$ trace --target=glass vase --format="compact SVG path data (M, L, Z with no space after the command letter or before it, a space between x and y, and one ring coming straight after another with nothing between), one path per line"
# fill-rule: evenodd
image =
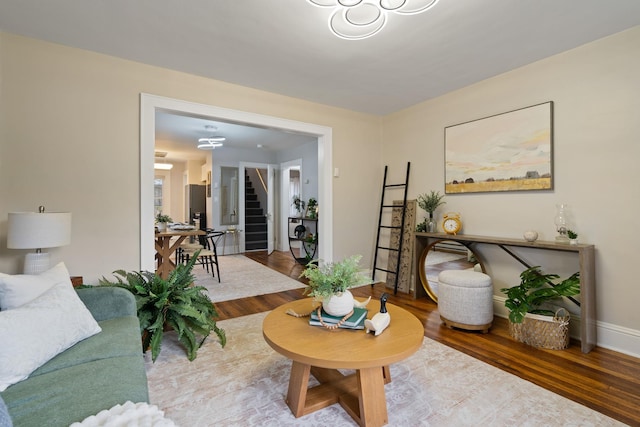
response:
M430 216L426 221L426 231L431 233L435 233L437 229L437 225L435 220L431 214Z

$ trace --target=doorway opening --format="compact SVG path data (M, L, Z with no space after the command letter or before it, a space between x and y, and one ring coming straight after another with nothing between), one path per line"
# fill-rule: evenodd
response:
M143 93L141 97L140 188L140 269L152 271L154 269L153 218L154 179L153 164L155 141L155 113L159 110L172 111L241 124L281 130L285 132L293 132L317 137L318 163L318 196L321 201L319 218L320 236L323 243L319 248L319 256L328 261L332 261L332 238L333 222L330 214L332 205L332 182L331 178L332 162L332 129L324 126L263 115L190 102Z

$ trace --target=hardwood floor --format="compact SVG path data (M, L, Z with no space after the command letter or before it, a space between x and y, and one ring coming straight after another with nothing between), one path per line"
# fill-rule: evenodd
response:
M356 288L353 292L355 296L378 298L384 291L390 294L389 302L402 307L413 313L424 324L426 336L453 348L611 417L629 425L640 426L640 359L598 347L586 355L581 353L579 343L573 341L567 350L558 351L537 349L517 342L510 338L506 319L496 318L490 333L485 334L452 330L441 325L436 304L426 298L414 300L411 295L401 294L395 295L380 283L372 287L367 286ZM221 320L270 310L286 302L304 297L302 288L278 293L223 302L215 304ZM289 252L275 252L267 257L265 252L254 252L244 254L250 258L286 275L298 280L303 267L295 262Z

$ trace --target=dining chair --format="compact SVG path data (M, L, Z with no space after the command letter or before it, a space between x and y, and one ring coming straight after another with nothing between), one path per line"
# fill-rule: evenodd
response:
M199 264L206 268L207 272L212 274L213 277L217 277L220 284L220 276L217 252L216 243L216 239L220 237L224 232L209 231L205 237L204 242L204 248L200 249L195 264ZM198 249L196 248L181 248L180 255L181 262L188 263L192 256L194 256ZM214 264L215 266L215 272L214 269Z

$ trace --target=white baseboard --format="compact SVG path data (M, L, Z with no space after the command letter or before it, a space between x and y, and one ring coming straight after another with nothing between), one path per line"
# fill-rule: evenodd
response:
M619 352L631 356L640 358L640 330L636 330L600 321L596 321L597 346ZM499 317L508 318L508 312L504 304L505 298L503 297L494 295L494 314ZM570 329L571 336L579 339L580 318L579 315L571 314Z

